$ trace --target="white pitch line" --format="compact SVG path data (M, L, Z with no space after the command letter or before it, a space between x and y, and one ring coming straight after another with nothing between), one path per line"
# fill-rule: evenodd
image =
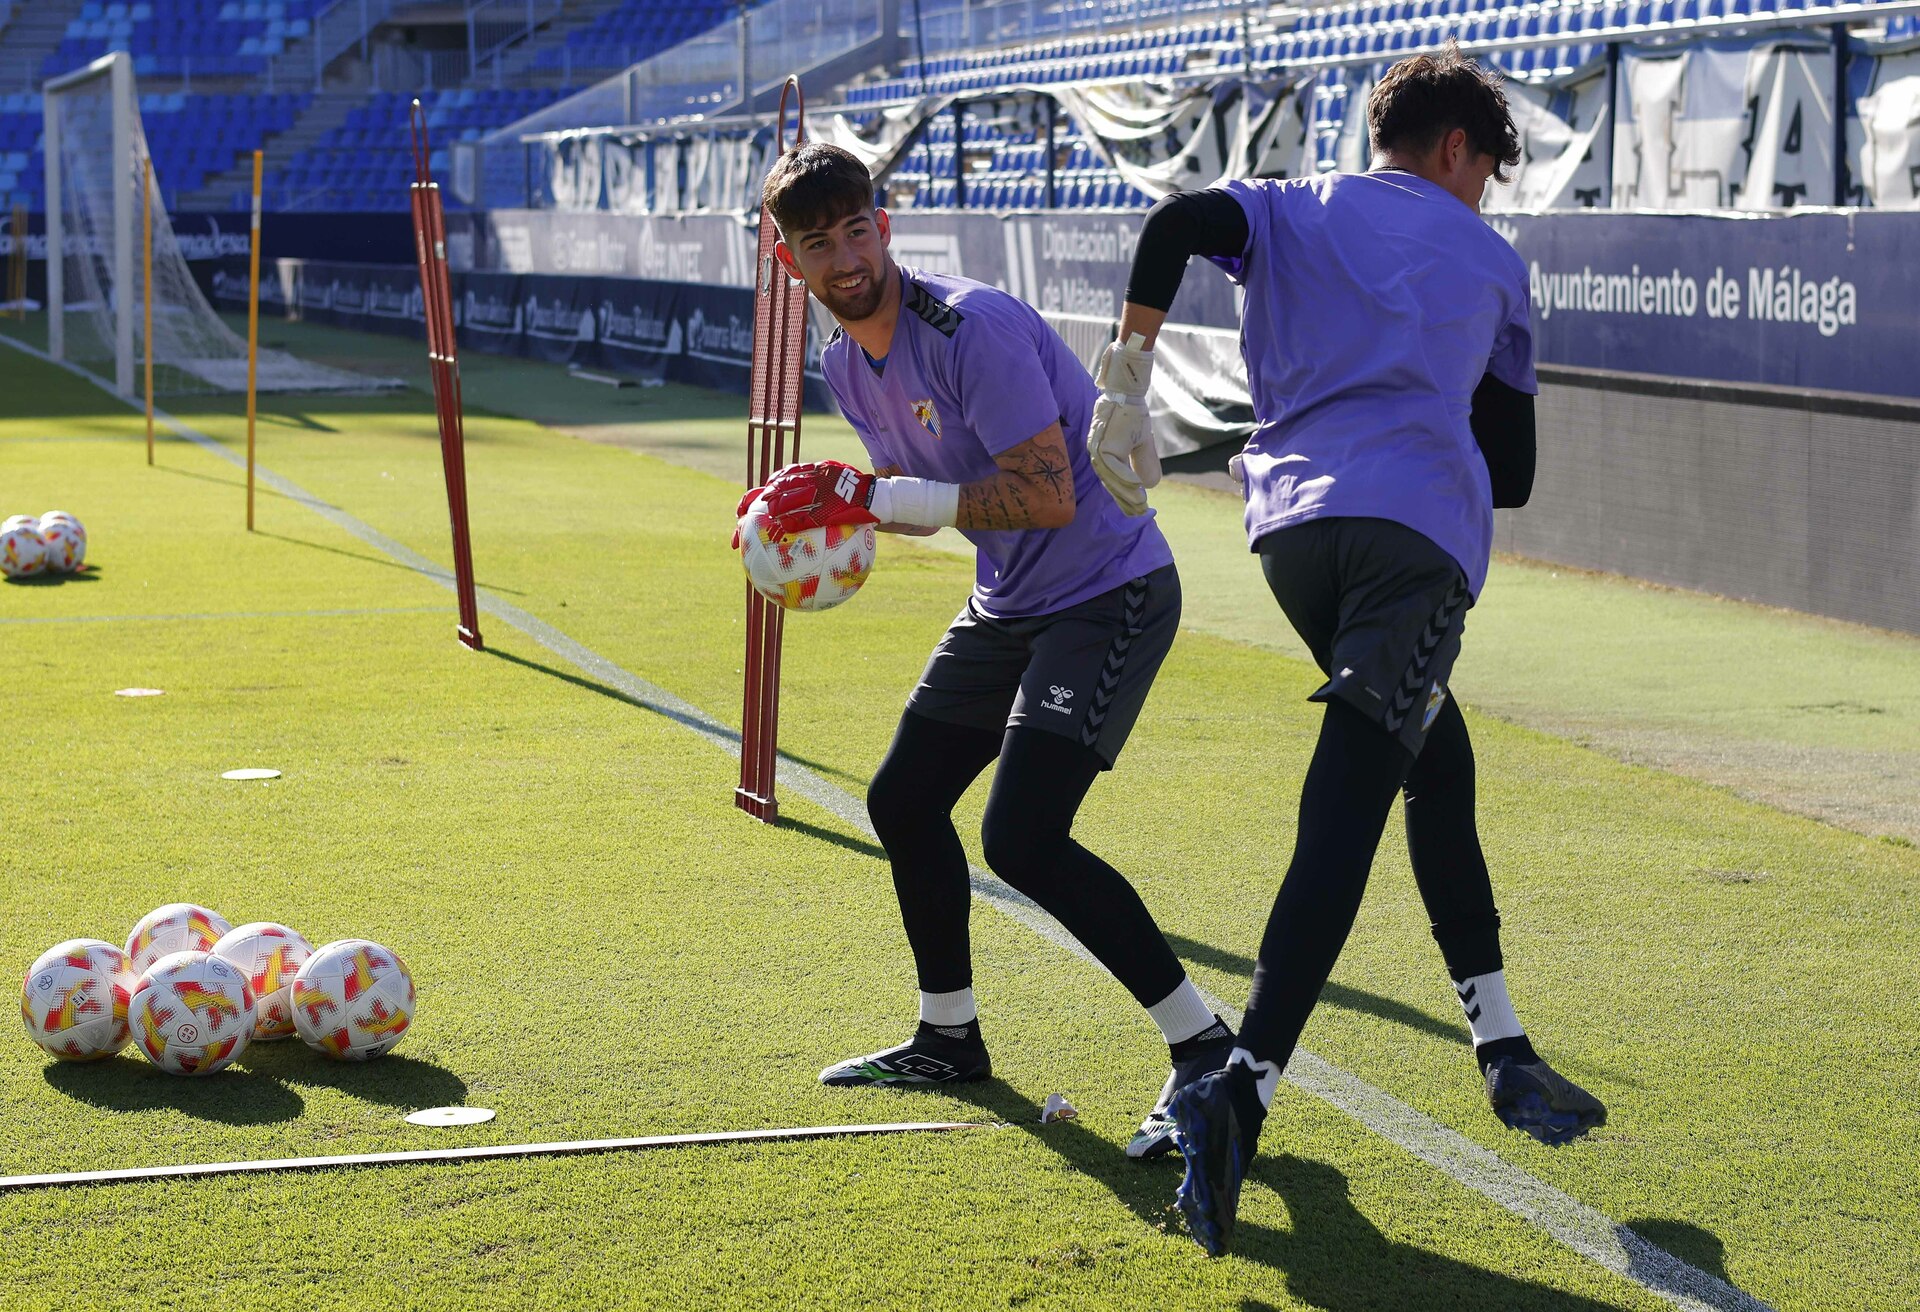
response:
M0 1177L0 1193L38 1189L168 1179L393 1165L576 1155L769 1141L796 1141L997 1128L992 1122L941 1123L933 1122L778 1128L526 1144L487 1145L445 1149L238 1161Z
M1299 1048L1284 1073L1296 1087L1344 1111L1363 1125L1590 1260L1688 1312L1772 1312L1768 1304L1673 1255L1599 1212L1405 1103ZM521 631L589 675L613 687L634 702L682 725L737 757L740 735L697 707L632 674L528 612L478 589L479 608ZM258 478L348 532L452 590L453 573L280 476L260 469ZM1091 954L1038 905L984 870L971 870L972 893L1060 947L1098 966ZM878 841L862 801L807 767L783 756L777 762L777 782ZM245 458L156 408L156 420L232 464L243 465ZM1237 1025L1242 1013L1209 996L1209 1004ZM60 364L36 349L1 336L0 340L50 363ZM100 380L71 365L62 366L113 394Z

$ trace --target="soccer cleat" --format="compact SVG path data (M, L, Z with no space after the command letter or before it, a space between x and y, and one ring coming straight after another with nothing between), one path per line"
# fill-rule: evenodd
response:
M1154 1107L1139 1126L1126 1148L1127 1157L1137 1160L1146 1160L1170 1154L1178 1148L1174 1138L1174 1121L1168 1109L1174 1095L1200 1078L1224 1067L1235 1043L1234 1035L1229 1030L1220 1039L1207 1042L1201 1049L1183 1061L1175 1063Z
M820 1082L831 1087L925 1084L974 1081L990 1077L991 1065L985 1044L979 1041L956 1040L945 1037L931 1027L923 1024L911 1040L903 1044L865 1056L852 1058L821 1071Z
M1237 1216L1238 1195L1254 1153L1257 1128L1250 1133L1232 1097L1230 1072L1217 1070L1176 1091L1168 1108L1174 1122L1173 1138L1186 1160L1186 1174L1176 1194L1176 1202L1193 1237L1211 1257L1227 1253Z
M1486 1088L1493 1111L1506 1126L1524 1132L1544 1144L1557 1148L1606 1123L1606 1108L1597 1098L1562 1076L1543 1061L1523 1063L1513 1058L1501 1058L1491 1063L1485 1072Z

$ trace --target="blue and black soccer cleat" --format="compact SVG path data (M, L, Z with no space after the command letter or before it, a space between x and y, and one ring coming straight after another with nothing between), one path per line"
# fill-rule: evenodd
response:
M927 1084L981 1080L991 1076L991 1063L983 1041L948 1038L933 1027L923 1024L909 1042L869 1055L852 1058L821 1071L820 1083L835 1087Z
M1501 1058L1488 1065L1485 1075L1487 1093L1494 1112L1506 1126L1524 1132L1544 1144L1557 1148L1606 1123L1606 1108L1597 1098L1562 1076L1543 1061L1523 1063L1513 1058Z
M1174 1139L1186 1161L1186 1173L1176 1195L1176 1203L1186 1220L1190 1233L1211 1257L1227 1253L1237 1217L1238 1195L1254 1153L1258 1129L1246 1123L1232 1093L1233 1073L1224 1070L1208 1074L1174 1093L1169 1108L1174 1124Z
M1222 1036L1216 1040L1209 1040L1185 1060L1175 1063L1154 1107L1140 1125L1125 1150L1128 1157L1137 1160L1152 1159L1173 1153L1178 1148L1174 1140L1174 1122L1169 1110L1169 1104L1174 1095L1203 1076L1224 1068L1236 1040L1233 1034L1221 1023Z

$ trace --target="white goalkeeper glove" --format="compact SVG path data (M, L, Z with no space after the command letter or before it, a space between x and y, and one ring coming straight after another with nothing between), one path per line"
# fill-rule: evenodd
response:
M1154 443L1147 401L1153 358L1141 334L1131 334L1125 343L1110 343L1101 357L1095 380L1102 393L1095 403L1088 439L1088 452L1094 470L1124 512L1133 517L1146 513L1146 489L1157 485L1161 477L1161 467Z

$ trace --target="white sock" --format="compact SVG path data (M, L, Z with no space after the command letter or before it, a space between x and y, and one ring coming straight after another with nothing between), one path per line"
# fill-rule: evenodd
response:
M1495 971L1458 981L1454 986L1469 1023L1475 1047L1494 1040L1521 1037L1524 1033L1512 1006L1504 979L1504 971Z
M1171 993L1148 1009L1150 1015L1170 1045L1196 1036L1216 1024L1216 1018L1190 978L1183 977L1182 981Z
M1276 1093L1281 1074L1280 1068L1272 1062L1257 1060L1248 1049L1235 1048L1230 1055L1227 1064L1229 1069L1237 1065L1247 1067L1255 1083L1255 1087L1263 1107L1269 1108Z
M936 1027L957 1028L965 1026L977 1020L977 1010L972 988L968 988L942 993L920 992L920 1021Z

